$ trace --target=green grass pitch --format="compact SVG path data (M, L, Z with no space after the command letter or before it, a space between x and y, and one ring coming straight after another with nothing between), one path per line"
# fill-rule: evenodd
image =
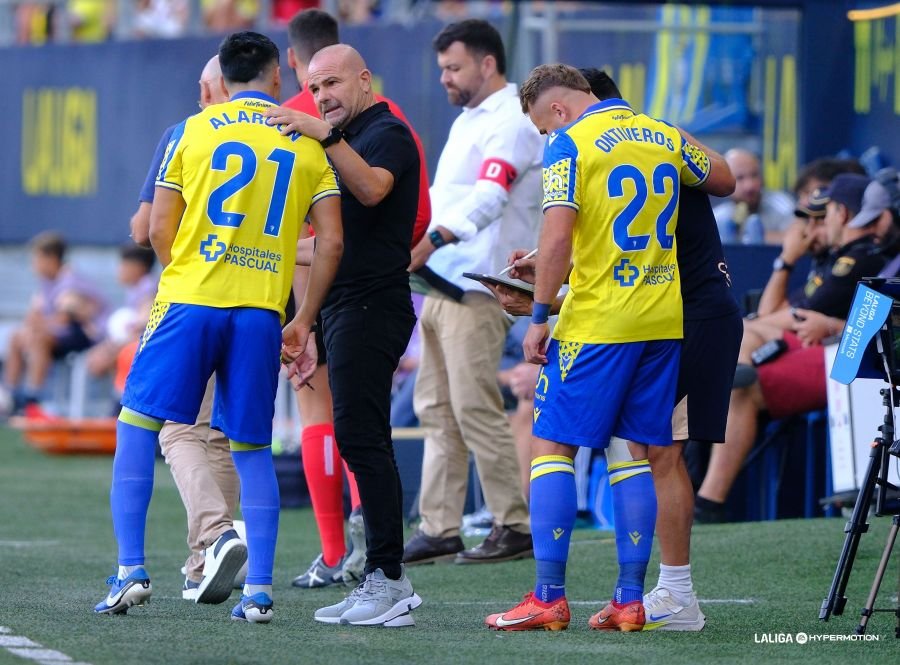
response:
M572 544L568 584L574 622L562 633L494 633L481 624L486 613L510 608L533 583L533 561L481 566L434 565L411 569L410 575L425 604L414 612L418 627L402 629L336 627L316 624L311 617L317 607L338 601L346 590L296 590L289 584L319 550L310 510L283 511L275 569L275 620L268 626L241 625L228 619L237 595L221 606L199 606L180 599L180 568L186 555L184 512L167 467L159 463L147 534L147 568L155 586L152 603L123 617L93 616L92 607L105 593L105 578L114 570L115 550L108 505L111 457L51 457L30 449L15 432L0 428L0 624L0 664L39 662L34 646L15 652L16 638L23 637L83 664L284 663L437 664L612 663L813 663L900 663L900 640L893 638L895 619L891 614L877 614L868 625L877 642L764 643L763 635L807 633L811 636L851 634L885 542L890 518L874 518L872 531L863 537L850 585L847 612L825 624L817 620L819 606L827 591L843 539L843 519L811 520L695 527L693 546L695 584L709 622L702 633L601 634L587 630L587 620L612 590L616 574L614 542L608 532L577 531ZM885 607L896 601L900 551L898 544L876 606ZM650 587L655 582L658 559L654 556L648 577Z

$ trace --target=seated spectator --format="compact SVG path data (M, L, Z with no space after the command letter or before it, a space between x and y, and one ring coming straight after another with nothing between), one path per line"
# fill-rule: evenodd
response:
M736 189L727 201L715 207L714 211L722 241L727 244L777 244L793 220L792 212L795 207L789 196L781 192L764 191L763 186L759 159L747 150L739 149L731 149L724 156L736 180Z
M42 415L38 404L53 360L61 358L69 353L85 350L94 344L102 335L106 312L106 302L96 287L65 264L66 243L58 233L46 232L35 237L32 242L32 267L40 281L40 290L34 297L21 327L14 332L11 339L4 368L4 387L13 394L15 410L25 409L26 415Z
M186 32L189 16L188 0L136 0L133 29L135 36L139 38L173 38L181 36Z
M352 25L367 23L374 18L378 4L377 0L338 0L338 14L342 22Z
M275 23L282 25L287 25L296 14L307 9L316 9L320 7L320 0L273 0L272 5L272 18Z
M155 255L152 250L131 244L121 248L118 280L125 288L125 303L110 315L107 323L105 339L90 349L87 358L88 371L95 376L99 376L114 372L119 353L124 346L139 338L144 327L157 290L158 278L153 272L155 261Z
M793 191L797 207L805 206L810 195L814 190L826 188L839 173L854 173L865 175L865 169L854 159L841 159L833 157L826 157L811 161L802 167L794 184Z
M730 403L725 444L713 447L707 472L696 498L695 519L701 522L725 521L724 503L748 453L756 440L758 414L765 410L775 419L826 407L826 397L823 340L841 333L858 282L862 277L879 275L887 260L877 236L888 228L890 196L882 185L858 174L839 174L819 198L811 196L810 205L825 203L824 230L828 246L832 248L829 271L823 272L821 283L808 284L803 308L784 307L753 320L746 320L737 373ZM779 340L782 350L769 360L758 358L754 369L752 355L765 343Z
M862 169L857 162L851 160L821 159L811 163L802 169L794 188L797 198L797 204L794 212L795 220L785 233L782 251L774 264L772 274L764 290L757 307L757 315L763 316L791 306L809 308L808 298L822 283L831 266L831 249L828 245L824 222L826 204L824 197L811 198L810 185L814 183L819 188L824 190L839 173L862 173ZM788 285L791 271L804 254L809 254L812 259L805 286L793 293L788 293Z
M92 43L106 41L111 36L116 18L116 3L105 0L68 0L66 7L66 15L71 32L72 41L87 43Z
M51 41L53 33L53 23L54 7L45 2L21 2L15 7L16 43L21 44L41 45Z
M201 7L205 26L215 32L229 32L248 29L253 27L258 16L260 9L258 0L201 0Z

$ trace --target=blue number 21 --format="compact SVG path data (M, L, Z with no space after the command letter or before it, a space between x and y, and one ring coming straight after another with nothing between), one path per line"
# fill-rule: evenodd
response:
M666 195L666 180L670 180L671 188L669 199L657 218L655 227L656 237L662 249L668 250L673 247L673 235L667 233L667 227L675 211L678 201L679 174L675 166L669 163L662 163L656 167L652 175L652 183L648 183L644 174L635 166L626 164L615 167L611 172L607 183L609 196L615 198L624 196L624 181L629 180L634 183L635 195L613 221L613 234L615 242L622 251L638 251L646 249L649 243L650 235L630 235L628 229L631 224L641 212L648 198L648 184L652 184L653 195Z
M224 210L225 202L251 182L256 174L257 166L257 157L248 145L234 141L221 144L214 151L211 162L211 169L219 171L226 170L229 157L236 156L240 158L240 169L237 173L211 192L207 204L207 215L213 224L220 226L239 227L245 217L243 213ZM264 234L272 236L279 236L284 213L285 203L296 155L291 151L275 148L265 160L277 164L277 169L264 228Z

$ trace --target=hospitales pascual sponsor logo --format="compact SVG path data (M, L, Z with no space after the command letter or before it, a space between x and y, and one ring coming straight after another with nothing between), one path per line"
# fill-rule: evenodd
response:
M218 239L217 234L209 234L200 244L200 253L204 258L206 262L214 262L220 259L225 263L239 267L254 270L278 274L283 255L279 253L261 249L233 244L229 245Z

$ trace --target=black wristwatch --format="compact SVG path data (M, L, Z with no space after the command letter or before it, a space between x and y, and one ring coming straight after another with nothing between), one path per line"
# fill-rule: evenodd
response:
M327 148L343 140L344 136L342 130L336 127L333 127L325 138L320 141L320 143L323 148Z
M430 241L434 246L435 248L439 248L447 244L447 242L438 230L432 230L428 235Z
M794 265L786 262L780 255L774 260L772 270L775 271L785 271L789 272L793 270Z

